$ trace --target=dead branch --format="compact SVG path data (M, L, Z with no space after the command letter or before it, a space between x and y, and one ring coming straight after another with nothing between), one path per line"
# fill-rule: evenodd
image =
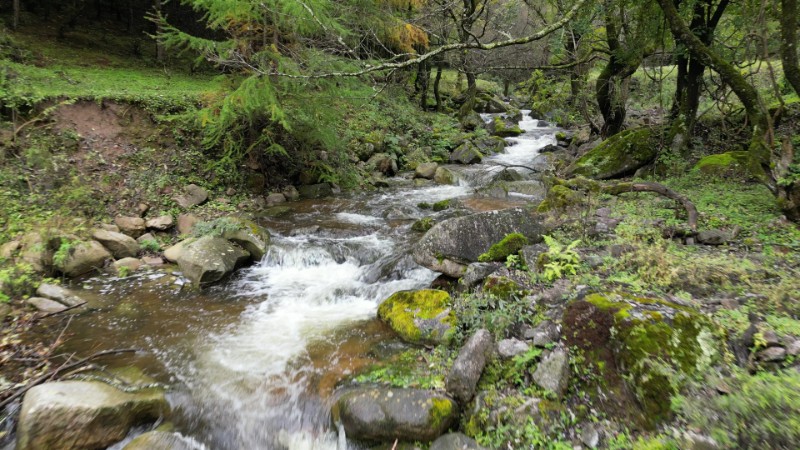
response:
M697 233L697 228L698 212L695 206L689 199L677 192L661 184L652 182L624 182L615 184L602 186L602 192L611 195L618 195L631 192L652 192L666 197L681 203L688 215L688 225L693 233Z

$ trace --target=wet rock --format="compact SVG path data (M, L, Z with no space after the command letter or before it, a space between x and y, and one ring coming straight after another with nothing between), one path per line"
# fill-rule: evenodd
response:
M477 147L471 142L467 141L458 146L450 155L450 162L464 164L474 164L479 163L483 160L483 155Z
M254 260L260 261L266 253L271 238L269 232L254 222L249 220L238 218L229 218L239 226L234 230L226 230L222 237L238 245L246 250Z
M349 438L368 440L388 440L401 439L407 441L416 441L427 442L436 438L446 431L458 418L458 407L455 401L445 395L430 390L375 388L370 387L347 390L341 394L335 404L333 414L334 419L339 418Z
M435 174L438 168L438 163L421 163L416 166L415 172L415 177L419 178L430 179L434 179Z
M276 206L265 209L257 214L261 217L270 217L274 218L281 217L285 216L289 214L293 211L291 207L287 206Z
M569 358L566 348L559 347L543 357L533 375L533 379L536 384L545 389L552 391L560 398L565 393L569 379Z
M118 273L120 269L125 268L130 271L135 271L139 269L143 264L142 260L135 258L128 257L116 261L111 265Z
M272 206L278 204L285 203L287 199L283 193L272 193L268 195L267 194L266 201L268 206Z
M177 204L183 208L190 208L196 206L201 205L207 201L209 197L208 192L203 188L194 184L189 184L184 189L184 193L173 197L173 199Z
M414 223L411 228L413 231L420 232L427 232L435 223L433 219L429 217L424 218L420 219L415 222Z
M758 352L757 357L760 361L767 362L778 362L782 361L786 359L786 349L782 347L770 347Z
M137 241L128 235L100 229L94 229L91 234L92 238L102 244L105 248L109 250L113 257L117 259L135 257L139 250L139 245Z
M298 191L301 197L301 198L310 199L316 199L328 197L332 196L333 192L331 186L327 183L320 183L316 184L299 186Z
M132 426L143 422L156 420L169 410L163 391L151 389L143 390L133 393L127 393L103 383L79 381L61 381L42 384L34 387L25 394L17 428L17 450L35 450L56 448L65 450L80 449L97 449L104 448L124 438Z
M457 184L457 176L450 170L444 167L439 166L436 170L433 179L435 183L442 185L452 185Z
M202 286L218 281L249 260L250 256L248 252L223 238L209 236L205 236L187 245L183 250L177 261L183 274L196 286Z
M165 231L171 229L174 225L174 221L171 215L164 215L154 218L150 219L146 221L146 228L159 231Z
M511 137L521 135L522 131L519 126L515 121L498 116L496 116L492 121L488 123L487 128L490 133L496 136L505 137Z
M528 344L523 341L516 339L505 339L498 342L498 353L501 357L506 358L512 358L520 354L527 352L530 348Z
M698 233L696 237L698 242L702 244L709 245L723 245L727 243L732 240L732 235L725 231L717 229L713 229L711 230L705 230Z
M486 329L480 329L474 333L461 349L447 377L445 387L447 392L463 405L467 404L475 394L475 389L488 359L493 349L493 337Z
M478 257L510 233L521 233L531 241L539 241L546 230L536 215L522 208L478 213L442 221L429 230L417 244L413 251L414 260L419 264L432 270L444 273L455 278L461 277L465 272L468 264L478 261Z
M417 216L417 212L415 208L411 206L407 205L398 205L387 208L383 213L383 217L388 220L414 220Z
M506 142L501 138L497 136L484 136L482 137L473 137L470 141L482 155L490 155L504 152Z
M35 308L40 312L49 313L57 313L67 309L67 306L53 300L47 298L39 297L31 297L25 302Z
M500 268L502 264L494 263L483 263L479 262L469 264L460 280L461 284L466 287L472 287L478 284Z
M196 216L192 214L180 214L177 219L177 227L179 234L183 235L187 235L191 233L195 225L200 222L200 219Z
M206 448L197 444L192 440L185 437L178 433L162 431L151 431L138 436L125 446L122 450L192 450Z
M131 237L136 238L145 233L146 229L146 224L143 218L128 216L119 216L115 218L115 224L117 225L121 232Z
M72 248L68 256L62 261L54 265L58 270L69 277L76 277L102 268L108 260L112 259L112 256L105 247L96 241L91 240L89 241L77 242Z
M450 295L444 291L427 289L414 291L398 291L381 303L378 309L379 318L390 325L404 341L416 344L430 344L435 345L449 342L455 332L456 317L450 306Z
M72 291L64 287L58 285L43 283L38 288L36 292L39 296L51 299L68 306L76 306L85 303L85 300L81 298Z
M430 446L430 450L485 450L484 447L480 446L476 441L461 433L448 433L437 438Z
M545 320L534 328L530 334L530 337L526 336L526 338L531 339L534 346L543 348L558 341L560 337L558 326L550 321Z

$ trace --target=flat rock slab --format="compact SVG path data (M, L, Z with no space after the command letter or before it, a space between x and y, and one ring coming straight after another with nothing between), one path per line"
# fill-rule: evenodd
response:
M92 238L100 243L111 252L114 258L118 259L135 257L139 250L139 243L134 239L126 234L100 229L94 229L91 234Z
M58 302L67 306L76 306L85 303L85 300L81 298L69 289L58 285L48 284L45 283L40 285L36 292L38 296L44 297Z
M30 297L26 302L41 312L48 313L57 313L63 311L68 308L66 306L60 303L50 299L39 297Z

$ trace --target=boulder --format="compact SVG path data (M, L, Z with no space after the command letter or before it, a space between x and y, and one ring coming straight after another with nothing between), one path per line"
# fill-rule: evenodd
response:
M448 433L441 436L432 443L429 450L485 450L485 448L479 445L476 441L461 433Z
M442 185L453 185L457 184L457 176L450 170L444 167L439 166L436 170L433 179L435 183Z
M182 273L196 286L201 286L216 282L220 280L250 259L250 253L223 238L211 236L205 236L187 245L177 261Z
M464 274L468 264L478 261L479 256L510 233L521 233L531 242L541 241L542 235L547 233L547 229L536 214L522 208L478 213L446 220L433 226L416 245L413 251L413 258L419 264L432 270L444 273L454 278L459 278Z
M24 397L17 427L17 450L64 449L102 449L124 438L134 425L157 419L169 410L163 391L152 389L141 390L134 393L127 393L103 383L82 381L62 381L41 384L30 389Z
M473 398L477 384L493 348L493 338L489 331L484 329L479 329L467 341L461 349L446 379L445 387L447 392L455 398L460 404L465 405Z
M179 242L163 251L163 255L166 260L173 263L177 263L178 260L185 250L187 245L193 241L191 240L185 240Z
M366 169L370 172L378 172L384 175L391 176L398 172L397 160L386 153L376 153L370 157L366 164Z
M707 245L723 245L727 243L733 239L732 234L723 230L715 229L705 230L698 233L696 238L699 243Z
M485 263L480 262L476 263L472 263L467 266L465 271L460 280L460 283L464 286L470 288L480 283L490 275L499 269L501 265L497 263Z
M132 272L137 270L143 265L143 261L137 258L126 257L116 261L111 265L115 270L119 272L123 268Z
M266 198L266 202L268 206L271 206L286 202L286 196L282 193L270 193Z
M745 151L734 151L720 154L710 155L703 158L694 166L693 171L699 172L705 175L715 177L745 180L762 181L766 179L766 174L756 158L749 152Z
M533 375L534 382L541 387L555 393L559 398L563 396L567 389L569 378L569 356L567 350L562 347L558 347L544 356L538 365Z
M43 272L49 267L52 262L52 253L39 232L29 232L24 235L21 241L20 259L25 263L31 266L32 269L37 272Z
M180 214L177 219L177 227L179 234L183 235L187 235L191 233L195 225L200 222L200 219L196 216L192 214Z
M194 184L189 184L184 189L183 194L173 197L173 199L177 204L183 208L188 208L200 205L206 202L209 196L207 191L203 188Z
M261 260L266 253L270 240L270 235L268 231L252 221L239 218L229 218L237 224L238 228L234 230L229 229L224 232L222 237L238 245L246 250L255 261Z
M102 268L108 260L112 259L112 256L105 247L95 240L76 242L64 260L54 264L57 269L68 277L76 277Z
M36 290L37 295L56 301L67 306L76 306L87 302L72 291L64 287L58 285L43 283Z
M459 118L459 121L462 127L466 131L473 131L485 127L486 125L480 115L476 112L470 111L467 115Z
M121 232L119 227L117 225L113 224L101 224L97 227L108 231L118 232Z
M484 155L480 151L476 145L469 141L467 141L458 146L450 155L450 162L464 164L471 164L480 163L482 160Z
M450 306L450 295L444 291L427 289L429 290L405 291L397 292L381 303L378 309L378 316L392 327L404 341L416 344L430 344L434 345L449 342L455 333L456 317Z
M139 250L139 245L137 241L128 235L121 233L99 229L94 229L91 234L92 238L102 244L105 248L109 250L113 257L117 259L135 257Z
M497 116L488 125L488 129L491 134L502 137L508 137L517 136L523 133L518 124L509 119Z
M419 163L415 169L415 178L433 179L437 171L438 167L438 163Z
M307 199L316 199L328 197L332 196L333 192L330 184L326 183L317 183L319 184L303 185L298 188L298 191L301 197Z
M67 306L53 300L47 298L39 297L30 297L26 302L31 306L37 309L38 311L46 313L57 313L67 309Z
M510 338L512 339L505 339L498 342L498 353L501 357L506 358L512 358L518 355L522 354L526 352L530 349L529 345L523 341L516 339Z
M369 387L348 389L339 395L332 413L334 420L340 420L348 438L368 440L396 440L428 442L438 437L457 421L458 413L458 406L454 400L443 394L428 390L414 389L400 389Z
M299 199L300 198L300 194L296 187L289 185L284 188L282 192L285 197L288 201L295 201Z
M159 231L165 231L171 229L174 225L174 221L171 215L165 215L150 219L146 221L146 228Z
M154 267L160 266L164 264L164 259L160 257L154 256L156 257L150 256L146 256L141 259L142 263L149 266Z
M472 137L470 141L478 150L483 155L489 155L497 153L501 153L504 151L506 143L502 138L495 136L483 136L479 137Z
M206 448L203 446L199 445L194 441L179 434L174 432L158 431L150 431L135 438L125 446L122 450L194 450Z
M654 160L657 155L658 146L651 142L651 131L647 128L639 128L621 132L604 141L594 148L590 150L573 163L567 170L568 176L581 175L589 178L602 179L619 178L633 173L638 169Z
M141 217L125 216L119 216L115 218L115 223L120 230L120 232L134 238L138 237L145 233L146 229L146 222Z

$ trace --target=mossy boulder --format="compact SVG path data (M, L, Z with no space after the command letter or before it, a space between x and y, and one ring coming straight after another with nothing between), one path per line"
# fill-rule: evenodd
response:
M518 253L522 248L524 246L528 244L528 239L520 233L512 233L507 235L501 240L490 247L489 250L478 257L479 262L505 261L509 255Z
M484 156L476 145L470 141L467 141L458 146L450 155L450 162L464 164L473 164L480 163Z
M501 299L508 299L522 292L523 288L515 281L508 277L500 275L489 275L483 285L483 292L485 293Z
M632 174L638 169L653 161L657 155L658 147L651 139L651 130L647 128L638 128L621 132L604 141L574 162L567 170L569 175L580 175L595 179L606 179L617 178Z
M489 130L493 135L503 137L510 137L517 136L523 133L518 124L509 119L505 119L497 115L489 125Z
M62 258L54 257L54 266L60 272L69 277L75 277L89 273L100 269L105 266L106 262L112 259L112 255L103 245L98 242L93 240L87 241L80 241L72 243L70 248Z
M235 229L228 229L223 232L222 237L240 246L250 253L252 258L257 261L262 259L266 252L270 242L270 235L268 231L252 221L240 218L231 217L230 220L239 227Z
M670 416L670 400L688 379L704 374L720 356L717 332L709 318L690 307L659 299L636 297L628 294L596 293L571 304L565 313L564 324L568 344L580 348L606 371L601 378L608 380L623 380L628 389L622 389L632 394L642 414L643 425L652 427Z
M429 442L440 436L456 422L459 412L457 403L448 396L437 392L419 389L402 389L392 388L363 387L346 390L338 394L338 398L332 409L332 418L343 425L347 437L362 440L391 441L395 440Z
M744 151L734 151L725 153L712 155L704 157L694 166L693 170L710 176L724 178L730 178L761 181L766 179L766 174L756 159L751 153Z
M536 209L540 212L547 212L555 210L565 210L573 206L581 204L585 196L580 192L571 189L565 185L557 184L549 189L544 199Z
M425 232L429 230L429 229L433 227L434 223L433 219L429 217L425 217L416 221L411 227L413 231L420 232Z
M457 184L457 177L454 172L449 169L439 166L436 170L433 178L434 182L440 185L452 185Z
M392 328L405 341L416 344L430 344L435 345L450 342L455 332L456 317L450 306L451 300L450 296L447 292L438 290L419 290L415 291L403 291L397 292L380 304L377 315Z

